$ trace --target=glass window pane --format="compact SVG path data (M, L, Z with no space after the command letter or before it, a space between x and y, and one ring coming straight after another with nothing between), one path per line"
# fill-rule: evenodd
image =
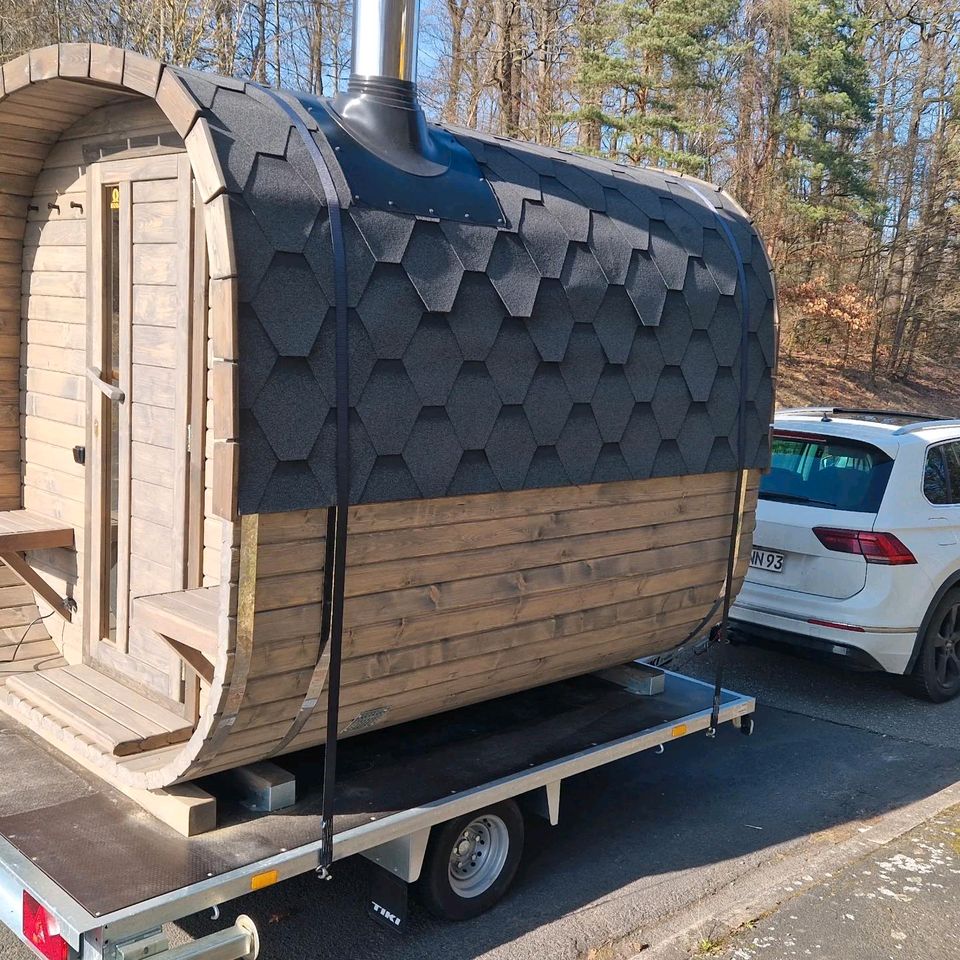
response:
M960 443L952 442L943 445L942 449L946 463L946 471L949 482L950 502L955 503L960 502Z
M934 504L944 504L948 502L948 492L947 477L941 447L933 447L927 454L924 476L924 494L929 501Z

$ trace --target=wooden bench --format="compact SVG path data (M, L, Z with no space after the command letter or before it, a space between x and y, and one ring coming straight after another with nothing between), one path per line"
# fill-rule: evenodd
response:
M196 675L197 682L187 688L187 707L196 715L199 708L199 679L212 684L218 647L220 587L215 586L135 598L132 603L131 623L158 633Z
M0 558L11 570L61 617L69 623L72 619L73 605L54 591L52 587L27 563L24 555L27 551L63 547L74 547L74 529L63 522L42 516L31 511L21 509L0 512Z

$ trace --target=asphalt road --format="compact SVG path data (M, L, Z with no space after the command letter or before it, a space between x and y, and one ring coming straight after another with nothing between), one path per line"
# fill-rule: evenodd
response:
M727 727L714 742L697 735L672 744L662 756L644 754L583 775L564 786L559 828L531 822L524 862L509 898L480 920L458 925L435 923L414 905L410 930L401 938L374 925L364 914L365 863L338 863L332 883L303 877L229 905L216 925L205 917L190 918L168 932L176 939L208 934L241 911L250 914L261 928L264 960L289 957L418 960L571 960L627 957L645 947L644 931L667 915L701 902L715 891L800 848L830 841L848 825L904 806L960 780L960 702L936 707L907 698L896 682L882 677L844 673L760 649L730 648L725 685L759 695L756 734L748 740ZM0 931L0 960L26 960L27 952ZM686 672L712 677L712 654L688 663Z

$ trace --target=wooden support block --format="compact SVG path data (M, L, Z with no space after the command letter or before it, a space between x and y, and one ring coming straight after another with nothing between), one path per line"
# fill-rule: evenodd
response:
M153 791L120 786L119 790L154 816L185 837L191 837L213 830L217 824L217 799L194 783L184 783Z
M211 341L214 357L222 360L233 361L238 359L237 338L237 302L238 282L235 276L218 279L211 279L209 298Z
M202 118L195 123L184 141L201 198L207 204L226 189L225 181L208 123Z
M123 76L123 85L128 88L144 94L150 97L155 97L159 84L161 66L158 62L131 51L126 51L124 59Z
M89 74L90 78L112 85L120 85L123 79L124 61L124 51L100 44L90 44L90 67Z
M186 138L199 115L199 107L185 86L171 69L164 69L161 76L156 98L157 104L167 117L181 138Z
M215 279L237 276L237 269L232 230L232 221L229 195L222 193L205 205L204 214L210 278Z
M85 78L89 77L90 61L90 43L65 43L60 45L59 54L59 76L67 78Z
M31 51L29 55L30 61L30 74L31 82L54 78L59 75L59 46L55 44Z
M6 96L30 84L30 55L24 54L4 64L2 69L4 81L5 92Z
M234 441L215 441L213 448L213 491L212 508L215 516L225 520L235 521L237 513L237 487L239 468L239 444Z
M239 406L238 367L237 363L220 360L214 360L211 366L211 393L213 409L213 421L214 439L219 440L232 440L237 438L238 426L237 419Z

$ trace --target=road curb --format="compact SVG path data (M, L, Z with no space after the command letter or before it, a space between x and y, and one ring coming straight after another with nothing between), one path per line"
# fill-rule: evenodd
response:
M872 853L879 847L899 838L948 808L960 804L960 781L928 797L866 820L853 820L808 837L750 874L716 890L667 918L661 924L642 930L642 938L649 946L630 960L689 960L701 942L717 943L744 925L772 911L786 901L818 884L830 874Z

